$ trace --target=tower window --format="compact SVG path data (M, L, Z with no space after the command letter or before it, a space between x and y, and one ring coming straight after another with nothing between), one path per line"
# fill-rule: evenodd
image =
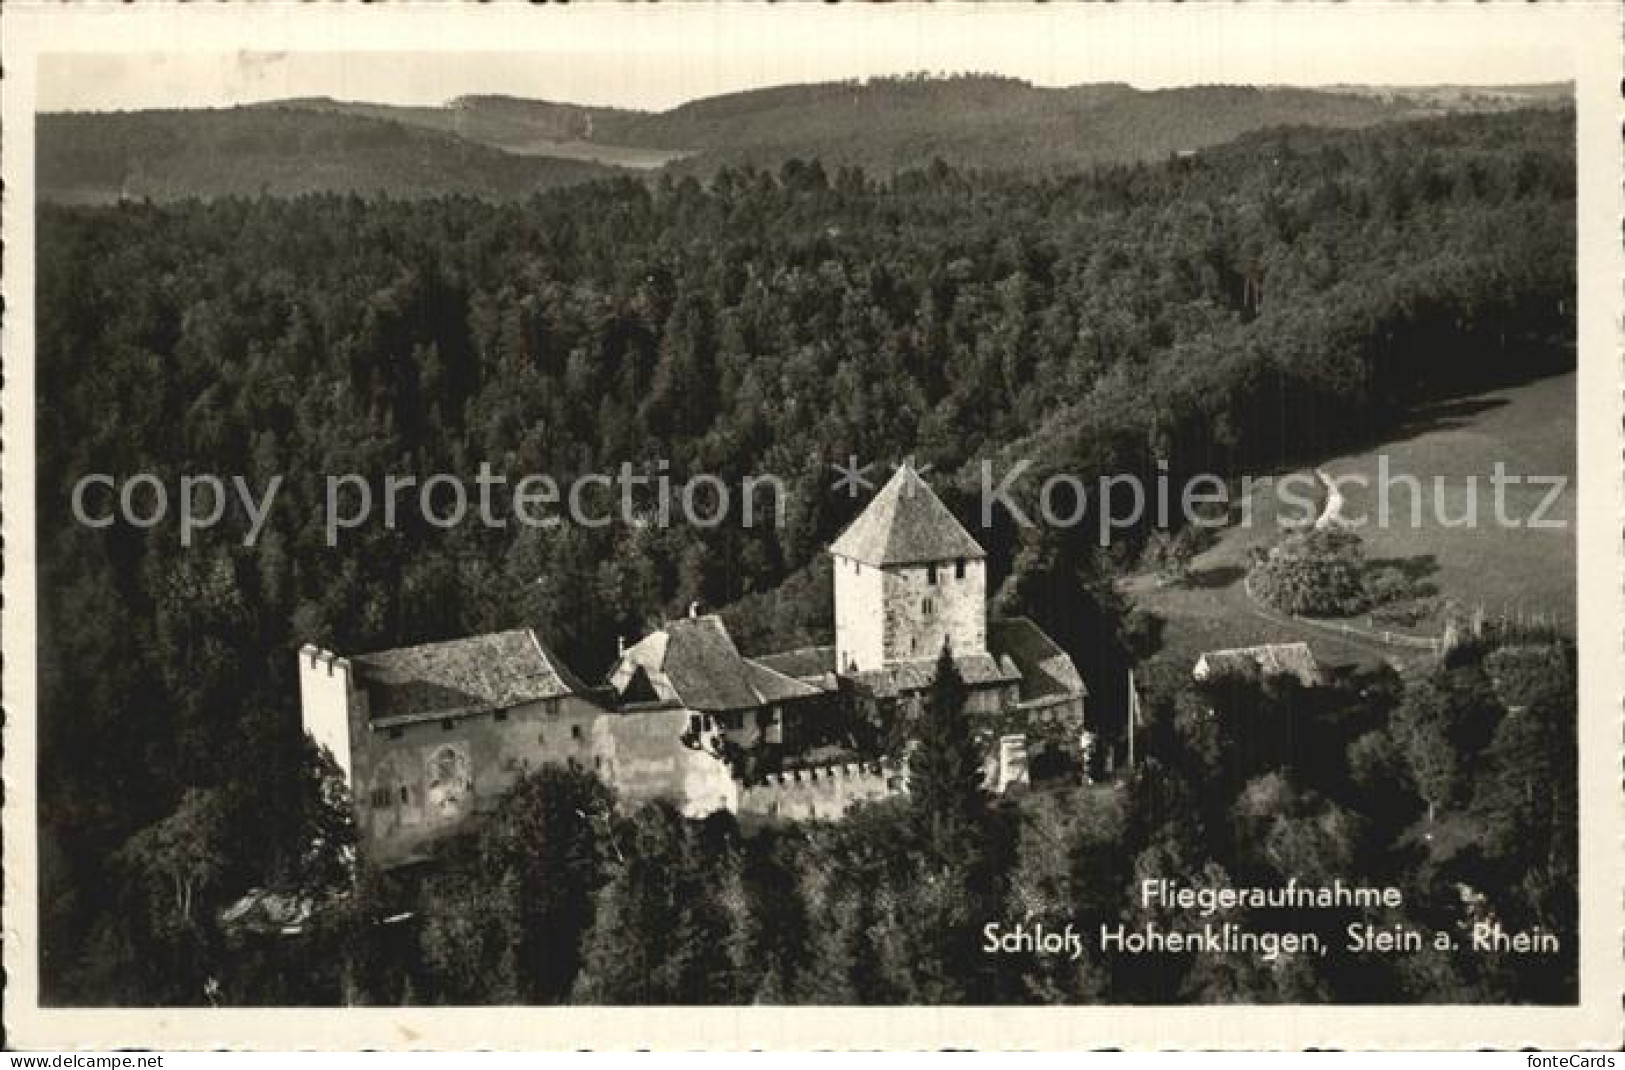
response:
M936 585L938 581L937 572L937 568L935 564L927 565L927 581L928 585Z
M966 564L965 559L961 558L956 560L955 565L955 579L964 579L966 572Z
M927 616L934 614L934 600L929 597L925 597L922 601L922 607L923 613Z

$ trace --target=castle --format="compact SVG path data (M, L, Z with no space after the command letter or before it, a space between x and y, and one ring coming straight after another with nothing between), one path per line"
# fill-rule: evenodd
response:
M432 844L495 803L526 770L550 763L592 770L628 802L665 798L693 817L724 810L767 819L837 819L852 805L907 791L907 722L921 715L940 652L947 646L968 689L967 711L987 745L986 782L995 791L1026 782L1029 759L1075 753L1081 743L1087 690L1069 657L1027 618L987 620L985 552L910 465L903 465L830 548L834 576L835 644L754 657L741 655L720 617L692 612L622 649L604 685L587 686L528 629L344 657L307 645L299 652L302 722L312 738L330 752L349 784L362 851L384 867L423 858Z

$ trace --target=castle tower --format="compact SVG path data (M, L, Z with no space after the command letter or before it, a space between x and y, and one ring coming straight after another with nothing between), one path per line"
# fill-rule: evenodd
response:
M352 733L354 720L352 710L358 707L365 709L365 698L357 688L351 661L306 643L299 652L299 679L303 727L317 743L328 750L348 781L353 777Z
M836 661L838 672L871 671L904 662L933 660L947 641L957 656L986 653L986 587L984 551L909 464L903 464L854 522L830 545L835 579Z

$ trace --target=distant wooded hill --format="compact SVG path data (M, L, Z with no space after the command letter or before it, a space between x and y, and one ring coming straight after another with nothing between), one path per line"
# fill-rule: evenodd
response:
M1358 127L1439 113L1567 106L1572 94L1568 85L1486 88L1340 87L1334 90L1217 86L1141 91L1118 83L1045 89L1008 77L966 76L947 78L905 77L767 88L703 99L658 113L489 96L462 97L440 107L409 107L305 98L237 108L41 115L38 127L38 187L41 198L62 203L105 203L124 198L155 200L339 192L409 198L454 194L509 201L557 186L659 169L703 176L725 166L775 167L790 158L818 159L827 167L856 166L885 175L938 157L959 168L1060 172L1101 164L1154 160L1227 142L1250 131L1274 126Z
M41 115L37 127L37 188L40 199L67 204L106 204L123 199L167 201L260 195L291 197L312 193L349 193L407 199L459 193L490 200L515 200L539 191L618 174L615 169L580 160L515 155L472 140L401 122L299 109L254 107L216 110L173 110L124 113Z

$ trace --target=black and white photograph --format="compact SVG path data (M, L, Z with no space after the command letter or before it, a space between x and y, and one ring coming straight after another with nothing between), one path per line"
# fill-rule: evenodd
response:
M30 87L6 111L5 583L6 938L8 1027L38 1046L232 1046L224 1011L308 1012L384 1011L419 1031L366 1045L433 1044L437 1008L695 1008L758 1022L794 1008L966 1008L966 1023L1023 1011L1236 1009L1255 1047L1365 1041L1453 1013L1430 1045L1620 1043L1620 374L1617 247L1586 277L1586 234L1618 246L1618 9L1604 5L1256 6L603 6L446 10L265 11L240 24L163 5L88 17L26 6L6 45L7 79ZM1117 1030L1049 1025L1026 1046L1135 1046L1156 1018ZM878 1020L809 1045L886 1047ZM244 1046L357 1046L274 1033ZM1187 1023L1182 1045L1233 1046ZM541 1026L497 1047L553 1045ZM101 1010L147 1011L91 1028Z

